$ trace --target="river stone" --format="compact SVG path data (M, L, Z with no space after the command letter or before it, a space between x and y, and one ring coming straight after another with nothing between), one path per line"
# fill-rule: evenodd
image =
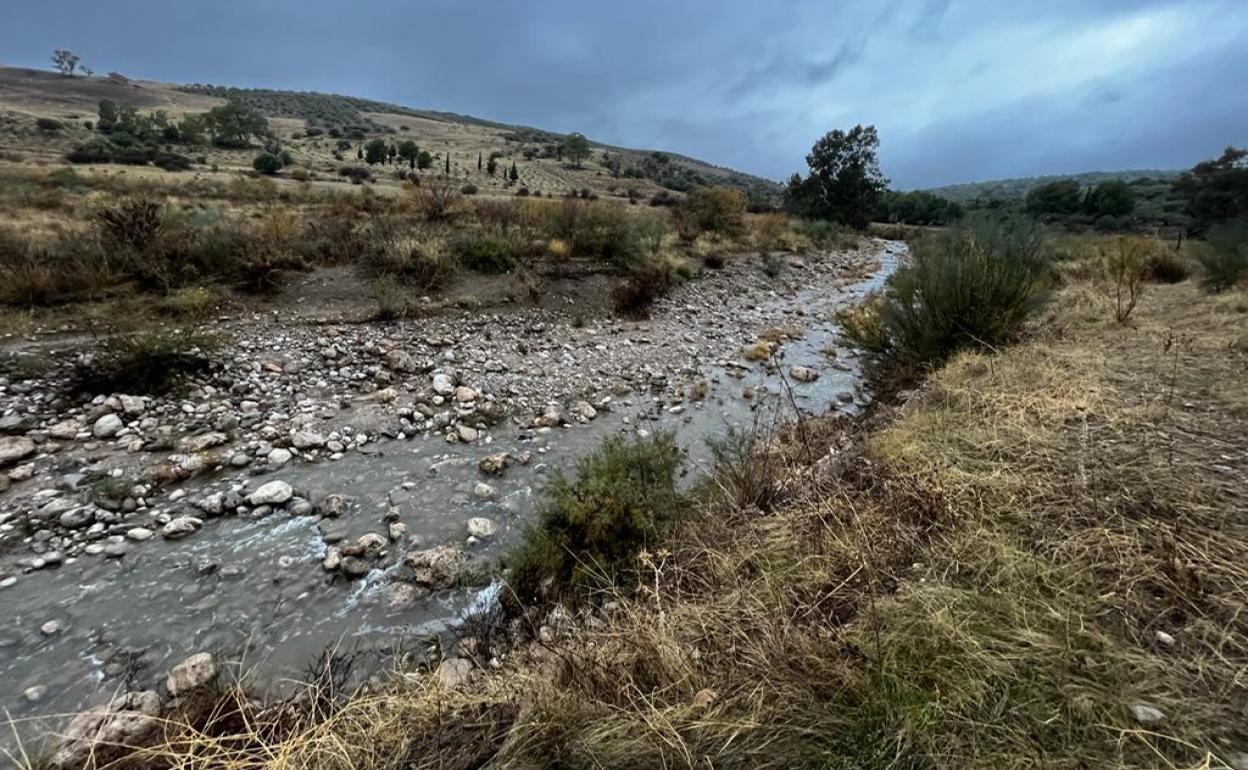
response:
M16 434L23 433L32 427L32 420L28 415L16 414L11 414L0 417L0 433L11 434Z
M206 686L215 680L219 673L217 664L212 654L205 652L201 652L184 659L169 670L166 683L169 693L175 697L180 696Z
M404 609L429 595L428 589L405 582L393 582L381 590L381 599L389 609Z
M7 436L0 438L0 468L6 467L19 461L32 454L36 451L36 446L31 439L24 437Z
M136 542L142 542L151 539L154 534L152 530L145 527L134 527L126 531L125 536L129 539Z
M475 401L478 397L478 392L474 389L470 387L461 385L456 387L453 392L454 398L457 402L464 403Z
M70 440L75 439L82 430L82 425L79 421L72 419L68 419L50 426L47 430L49 437L58 440Z
M477 498L485 500L493 499L496 495L496 491L494 487L489 484L482 482L478 482L474 487L473 493Z
M358 556L343 556L340 561L338 569L343 574L349 577L355 578L365 576L371 569L371 564L366 560Z
M249 495L248 501L252 506L265 505L280 505L290 500L293 496L293 488L286 482L279 480L274 480L263 485Z
M279 447L271 450L266 456L267 462L271 465L278 466L283 465L291 460L293 455L288 449Z
M506 451L489 454L480 461L479 466L480 470L488 475L501 476L509 465L511 458L510 454Z
M154 690L127 693L113 700L108 706L84 712L74 717L65 730L51 760L52 766L60 770L78 770L85 767L106 765L131 750L151 745L158 736L161 724L160 713L160 698Z
M416 582L431 587L445 587L454 583L465 559L463 552L455 548L443 545L419 551L408 552L405 556L405 563L413 572Z
M97 438L102 439L114 437L122 429L123 425L121 418L114 414L109 413L98 418L92 426L92 435Z
M453 377L445 373L435 373L432 378L432 384L434 392L442 396L449 396L453 394L455 389Z
M46 685L36 685L26 688L23 692L23 697L26 701L31 703L39 701L46 693L48 689Z
M322 560L322 566L324 570L332 572L337 570L341 564L342 557L340 551L334 547L328 547Z
M124 413L131 416L141 415L146 410L146 403L144 398L136 396L126 395L118 395L118 401Z
M61 514L58 520L60 525L67 529L78 529L87 525L93 522L95 517L93 508L85 506L68 510Z
M467 528L469 535L479 538L489 538L494 536L497 531L497 526L495 522L488 518L484 517L473 517L467 521Z
M328 440L320 434L313 431L296 431L291 438L291 443L296 449L303 450L319 448L324 447Z
M475 442L479 436L479 431L474 428L463 424L456 425L456 430L459 438L462 442L469 443Z
M795 365L790 370L790 375L793 379L803 383L812 382L819 378L819 373L815 370L807 366Z
M162 527L161 533L164 538L172 540L184 538L198 531L202 525L202 520L195 517L187 516L179 516L170 521Z

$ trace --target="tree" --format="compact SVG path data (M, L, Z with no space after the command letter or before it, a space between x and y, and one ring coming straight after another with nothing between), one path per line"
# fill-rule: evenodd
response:
M874 126L857 125L849 131L833 130L817 141L806 158L810 173L805 180L795 174L786 193L786 205L797 215L833 220L860 229L867 226L888 183L881 173L877 159L878 135Z
M509 175L509 179L513 182L518 181L519 175L517 166L515 162L513 161L510 168Z
M277 155L266 152L258 155L253 162L253 168L257 171L263 174L270 175L276 174L284 165L281 158Z
M357 160L364 160L364 151L362 146L357 148Z
M411 140L404 140L398 144L398 156L402 159L408 161L410 168L414 169L416 166L416 162L419 155L419 149L415 142Z
M483 155L479 151L477 167L479 173L482 169L483 163Z
M263 138L269 135L269 128L267 120L263 114L237 101L232 100L223 105L213 108L204 114L204 127L219 145L235 147L245 147L249 145L251 137Z
M1221 222L1248 217L1248 149L1227 147L1219 158L1198 163L1173 183L1173 190L1187 200L1187 212L1192 218L1192 232L1198 235Z
M488 159L486 166L486 172L493 177L496 173L498 165L494 154L491 154Z
M445 175L449 177L451 172L450 163L450 154L449 149L445 157Z
M396 146L392 142L388 148L387 152L387 156L390 163L393 164L398 153Z
M583 134L577 133L572 133L565 138L562 147L562 154L566 155L573 163L577 168L581 168L583 160L589 156L590 152L590 146L588 140Z
M1028 212L1040 216L1067 216L1078 212L1081 206L1081 188L1076 180L1056 180L1032 189L1026 196L1025 205Z
M364 160L370 165L385 162L387 147L385 141L379 138L371 140L364 145Z
M417 169L424 170L431 168L433 163L433 156L426 150L421 150L417 158Z
M1086 212L1092 216L1101 217L1125 217L1133 213L1135 206L1134 194L1129 183L1119 179L1113 179L1100 182L1088 192L1084 205Z
M63 75L72 77L80 62L80 57L68 50L62 49L56 49L52 55L51 59L56 69Z
M112 131L116 126L118 119L118 109L116 104L112 100L104 99L99 102L98 107L98 118L97 127L99 131L106 133Z

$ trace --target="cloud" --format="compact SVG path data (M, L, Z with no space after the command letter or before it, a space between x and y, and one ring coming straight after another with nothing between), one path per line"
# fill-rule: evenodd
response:
M579 130L608 143L669 149L778 179L801 167L809 146L827 130L872 122L880 130L884 172L900 186L928 185L1000 176L1125 166L1187 165L1228 143L1247 143L1248 90L1233 86L1248 79L1248 19L1241 0L1051 0L1042 5L979 0L898 0L881 6L869 0L812 0L592 3L571 0L513 3L494 0L366 0L348 5L322 0L269 0L264 3L222 2L211 8L149 0L65 0L54 6L29 0L7 0L12 8L0 30L0 48L12 63L44 66L51 48L70 47L96 68L162 79L339 92L565 131Z

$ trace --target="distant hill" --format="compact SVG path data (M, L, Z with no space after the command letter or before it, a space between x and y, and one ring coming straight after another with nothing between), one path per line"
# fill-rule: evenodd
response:
M1126 170L1106 172L1099 171L1076 174L1027 177L948 185L927 189L927 191L965 205L992 200L1009 201L1023 199L1030 190L1053 181L1075 180L1082 186L1090 186L1102 181L1119 179L1130 182L1146 179L1168 182L1178 177L1183 172L1178 170Z
M50 71L0 66L0 150L46 160L58 159L72 143L90 137L81 128L67 129L54 137L41 136L34 126L36 118L50 118L73 124L94 118L99 100L107 99L145 111L162 110L174 118L204 110L234 99L265 113L274 132L309 170L330 173L355 161L355 146L378 135L393 141L410 138L442 161L449 154L454 175L490 194L512 192L499 177L482 177L477 170L478 157L496 155L505 169L515 162L519 168L519 187L556 196L581 191L620 196L629 190L647 197L663 189L684 191L700 185L722 184L739 188L753 200L777 202L782 189L777 182L675 153L613 146L590 139L592 154L578 169L558 158L557 148L565 135L539 128L507 124L471 116L335 94L201 84L175 84L127 78L119 75L66 77ZM223 169L250 167L250 155L213 150L208 160ZM351 142L351 149L336 147L339 141Z

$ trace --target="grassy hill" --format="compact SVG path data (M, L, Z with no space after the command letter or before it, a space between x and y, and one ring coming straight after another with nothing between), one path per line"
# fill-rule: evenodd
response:
M1007 201L1023 199L1032 189L1051 182L1065 180L1075 180L1082 186L1091 186L1103 181L1118 179L1130 182L1148 180L1169 182L1181 174L1180 170L1125 170L1121 171L1099 171L1076 174L1012 178L948 185L927 189L932 193L965 205L979 201L996 200Z
M537 128L504 124L475 117L332 94L194 84L174 84L117 77L69 77L33 69L0 67L0 153L38 162L59 161L68 149L93 137L85 123L94 119L99 100L106 99L144 111L164 110L174 120L235 99L267 115L272 131L301 167L324 185L334 181L341 166L356 164L356 148L370 138L410 139L435 156L439 170L450 157L451 176L486 193L513 194L522 187L532 193L558 196L586 190L599 196L647 197L666 189L680 191L707 184L727 184L744 190L752 199L773 200L781 189L775 182L674 153L619 147L591 141L591 156L578 169L560 159L555 151L563 135ZM250 169L253 152L212 148L203 152L201 166L216 172ZM519 180L509 185L501 174L492 177L477 168L478 159L495 153L502 170L516 164ZM59 120L64 128L52 133L38 129L38 118ZM399 180L377 179L380 188L397 186Z

